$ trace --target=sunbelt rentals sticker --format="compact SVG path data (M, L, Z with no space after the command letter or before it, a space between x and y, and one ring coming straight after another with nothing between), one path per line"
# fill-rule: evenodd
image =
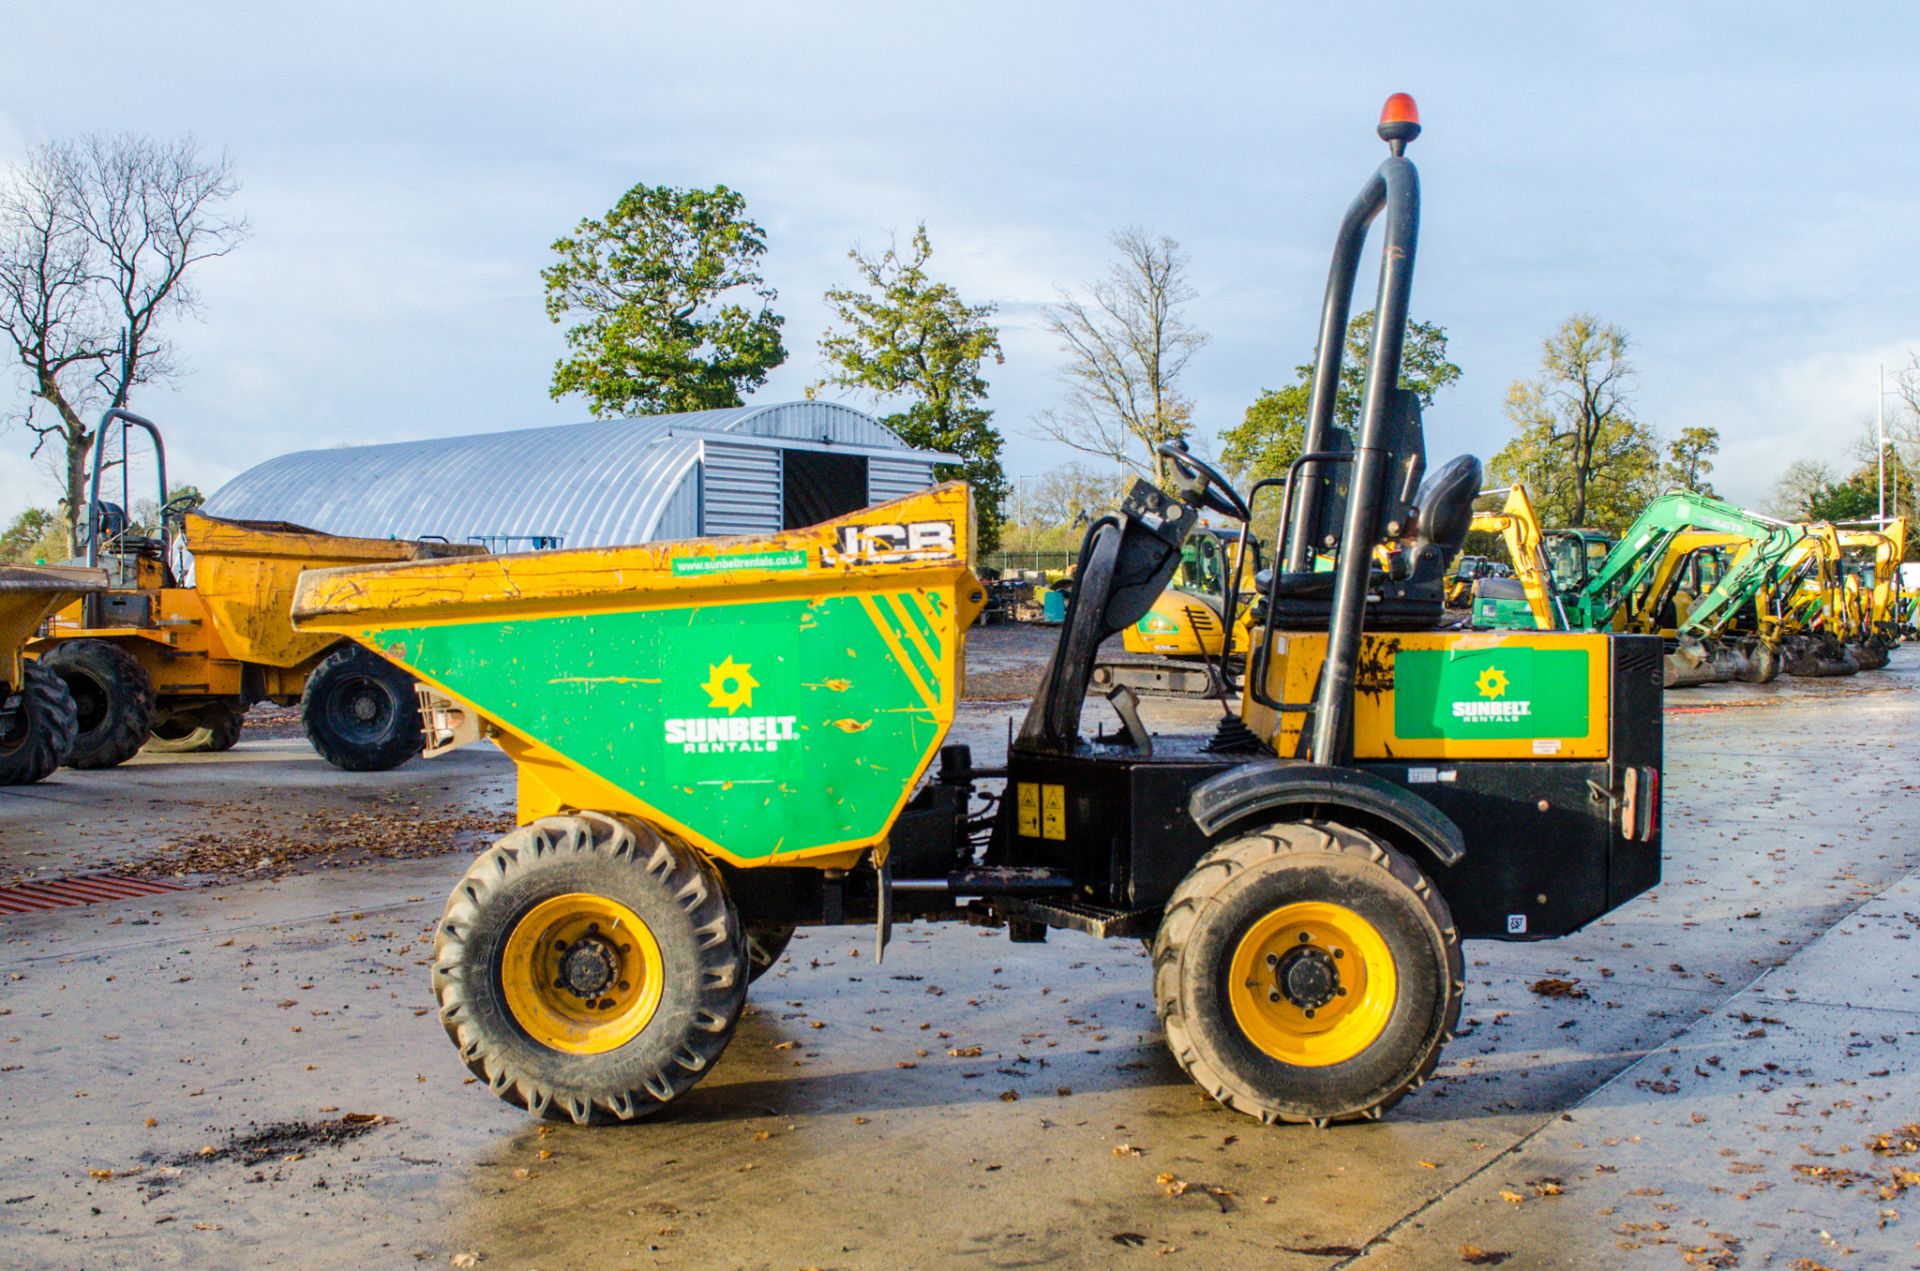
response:
M751 673L751 664L736 663L730 653L720 664L709 664L709 676L699 687L706 692L712 711L726 713L664 720L664 742L685 754L776 752L782 743L797 740L796 715L738 714L742 709L752 711L753 690L761 686Z
M1589 652L1584 649L1553 649L1506 645L1480 649L1401 649L1396 657L1394 675L1394 733L1403 739L1510 740L1585 737L1589 730Z

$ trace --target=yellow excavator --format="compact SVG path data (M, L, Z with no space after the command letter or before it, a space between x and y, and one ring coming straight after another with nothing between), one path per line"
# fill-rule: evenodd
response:
M1471 530L1499 535L1504 542L1513 571L1512 578L1483 577L1473 583L1471 595L1477 613L1480 602L1487 604L1490 613L1501 608L1516 609L1522 600L1537 630L1565 630L1568 624L1558 605L1554 578L1540 526L1525 485L1515 484L1505 490L1506 498L1499 512L1475 512ZM1486 625L1510 626L1519 624L1490 621ZM1496 489L1482 495L1501 493Z
M1839 546L1843 552L1842 580L1849 627L1859 638L1884 654L1902 639L1902 614L1906 600L1900 577L1900 566L1905 556L1907 520L1898 516L1876 526L1849 525L1836 527Z
M1228 576L1236 577L1237 613L1235 647L1246 649L1252 608L1247 602L1254 592L1254 578L1262 567L1259 541L1248 534L1242 556L1240 532L1201 525L1188 540L1172 583L1154 601L1145 616L1122 631L1123 646L1128 653L1185 658L1216 658L1223 648Z

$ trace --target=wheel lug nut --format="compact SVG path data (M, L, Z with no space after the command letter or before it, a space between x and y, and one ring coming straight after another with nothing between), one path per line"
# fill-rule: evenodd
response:
M624 980L618 982L618 986L619 990L624 992L629 990L629 982ZM1344 988L1340 991L1344 993Z
M1336 949L1333 952L1333 957L1339 959L1344 957L1344 950Z
M1344 986L1336 988L1336 996L1347 996L1347 990Z
M1310 938L1308 933L1303 931L1298 934L1298 941L1303 944L1308 943Z
M1281 999L1279 992L1275 990L1269 990L1269 998L1271 1002L1278 1003Z
M1277 966L1279 959L1276 954L1268 953L1265 958L1266 965L1270 967Z
M1304 1014L1309 1019L1314 1018L1315 1014L1314 1008L1306 1008Z

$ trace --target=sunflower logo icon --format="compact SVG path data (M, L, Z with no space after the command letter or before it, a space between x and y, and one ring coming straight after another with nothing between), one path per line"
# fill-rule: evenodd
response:
M1501 670L1494 667L1488 667L1480 673L1475 682L1475 686L1482 698L1497 699L1504 696L1509 686L1508 676Z
M725 709L731 715L743 706L751 708L753 691L760 683L750 675L750 664L736 664L729 654L721 664L709 666L710 677L700 686L709 694L712 709Z

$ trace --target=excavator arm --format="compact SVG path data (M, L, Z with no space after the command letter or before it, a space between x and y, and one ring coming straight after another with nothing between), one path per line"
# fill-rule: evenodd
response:
M1567 624L1559 604L1550 565L1544 551L1542 532L1525 485L1515 484L1507 489L1505 502L1499 512L1476 512L1471 523L1471 530L1499 534L1507 550L1514 572L1539 630L1566 630Z
M1782 522L1753 514L1726 502L1690 492L1676 491L1655 498L1638 516L1590 579L1568 601L1569 616L1577 627L1597 629L1623 625L1637 598L1648 593L1653 576L1668 555L1672 538L1685 531L1707 531L1761 538L1784 526Z

